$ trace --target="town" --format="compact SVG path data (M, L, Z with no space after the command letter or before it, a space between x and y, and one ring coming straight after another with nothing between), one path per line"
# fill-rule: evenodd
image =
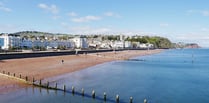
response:
M132 48L151 49L155 47L154 44L147 42L140 43L139 41L130 41L134 39L130 38L137 38L140 36L135 36L115 35L68 35L48 34L47 34L40 32L23 32L19 33L13 34L2 33L0 36L0 48L3 50L16 50L14 51L23 50L43 51L58 50L65 50L84 49L117 49ZM131 40L128 40L128 39L132 39Z
M152 49L183 48L196 48L200 47L198 45L193 43L191 44L182 43L182 42L177 43L173 43L168 39L163 37L153 36L130 35L126 35L120 34L113 35L99 34L83 35L61 34L56 34L43 32L31 31L22 31L24 32L10 33L12 34L5 33L1 33L0 36L0 50L3 51L17 51L22 52L31 51L49 51L70 50L88 50L109 49Z

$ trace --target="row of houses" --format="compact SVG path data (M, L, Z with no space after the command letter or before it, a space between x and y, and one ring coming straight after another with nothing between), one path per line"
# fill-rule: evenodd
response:
M36 47L36 48L40 47L44 48L42 47L49 49L53 48L56 49L59 47L70 48L88 48L88 46L86 38L80 37L76 37L72 39L66 40L39 40L41 39L34 40L22 38L20 36L14 35L4 34L0 36L0 48L5 50L9 50L11 48L23 48L30 49Z
M52 39L54 40L42 39L35 39L21 38L21 37L17 35L4 34L0 36L0 49L8 50L12 48L22 48L29 49L34 48L39 49L37 48L55 49L63 48L68 49L81 49L85 48L85 49L89 48L100 49L106 49L131 48L152 48L153 46L153 45L148 43L146 44L141 44L138 42L133 42L121 40L117 41L110 41L108 40L104 41L97 39L88 39L83 36L74 37L74 38L66 40Z

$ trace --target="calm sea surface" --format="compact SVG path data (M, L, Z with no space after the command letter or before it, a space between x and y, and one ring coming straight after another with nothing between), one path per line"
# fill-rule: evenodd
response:
M50 81L50 86L54 86L57 81L59 88L63 88L64 83L67 89L67 92L43 89L36 87L30 87L26 88L10 93L0 94L0 103L111 103L115 103L115 96L119 94L121 103L129 103L129 99L132 95L133 99L133 103L142 103L145 98L148 100L148 103L209 103L209 49L181 49L177 50L167 50L159 54L152 55L148 56L136 57L132 59L140 61L116 61L102 64L76 72L60 76L55 78L51 78L45 81ZM91 99L91 91L95 89L96 95L96 99ZM71 86L75 86L76 93L73 95L71 92ZM107 101L105 102L103 100L103 93L106 92L107 96ZM82 87L85 91L85 96L80 95Z

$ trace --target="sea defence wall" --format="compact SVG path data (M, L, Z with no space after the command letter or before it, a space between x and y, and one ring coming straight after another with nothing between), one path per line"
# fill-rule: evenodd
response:
M46 51L42 52L35 52L21 53L23 52L19 53L4 53L0 54L0 60L9 59L14 59L29 58L40 57L55 56L70 55L82 54L87 53L94 53L101 52L105 52L114 51L110 49L111 50L89 50L73 51L54 51L44 52Z
M107 49L103 50L81 50L77 51L73 50L74 51L70 50L72 51L50 51L38 52L34 51L36 52L31 52L25 53L21 52L9 53L10 52L6 53L1 53L0 56L0 60L10 59L14 59L29 58L40 57L55 56L70 55L82 54L89 53L105 52L117 51L130 50L146 50L144 49L119 49L115 50L111 49Z

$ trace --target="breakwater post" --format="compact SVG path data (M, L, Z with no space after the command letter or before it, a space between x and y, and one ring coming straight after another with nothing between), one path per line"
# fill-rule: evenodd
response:
M82 91L82 96L84 96L84 88L82 88L81 93Z
M13 75L15 78L15 73Z
M47 90L49 87L49 82L47 80Z
M26 75L25 80L28 81L28 76L27 77Z
M130 103L133 103L133 97L130 97Z
M119 103L119 95L117 93L116 98L116 103Z
M76 93L75 92L75 88L76 87L72 86L72 94Z
M64 85L64 86L63 89L64 87L64 92L66 92L66 85Z
M32 81L34 85L35 80L33 76L33 80Z
M92 98L95 98L95 91L93 89L92 94Z
M10 72L8 72L8 75L10 75Z
M42 82L40 78L40 80L39 85L42 86Z
M144 103L147 103L147 101L148 100L144 99Z
M19 76L20 80L21 78L21 73Z
M106 101L106 93L104 91L104 101Z
M55 89L57 90L57 82L55 85Z

